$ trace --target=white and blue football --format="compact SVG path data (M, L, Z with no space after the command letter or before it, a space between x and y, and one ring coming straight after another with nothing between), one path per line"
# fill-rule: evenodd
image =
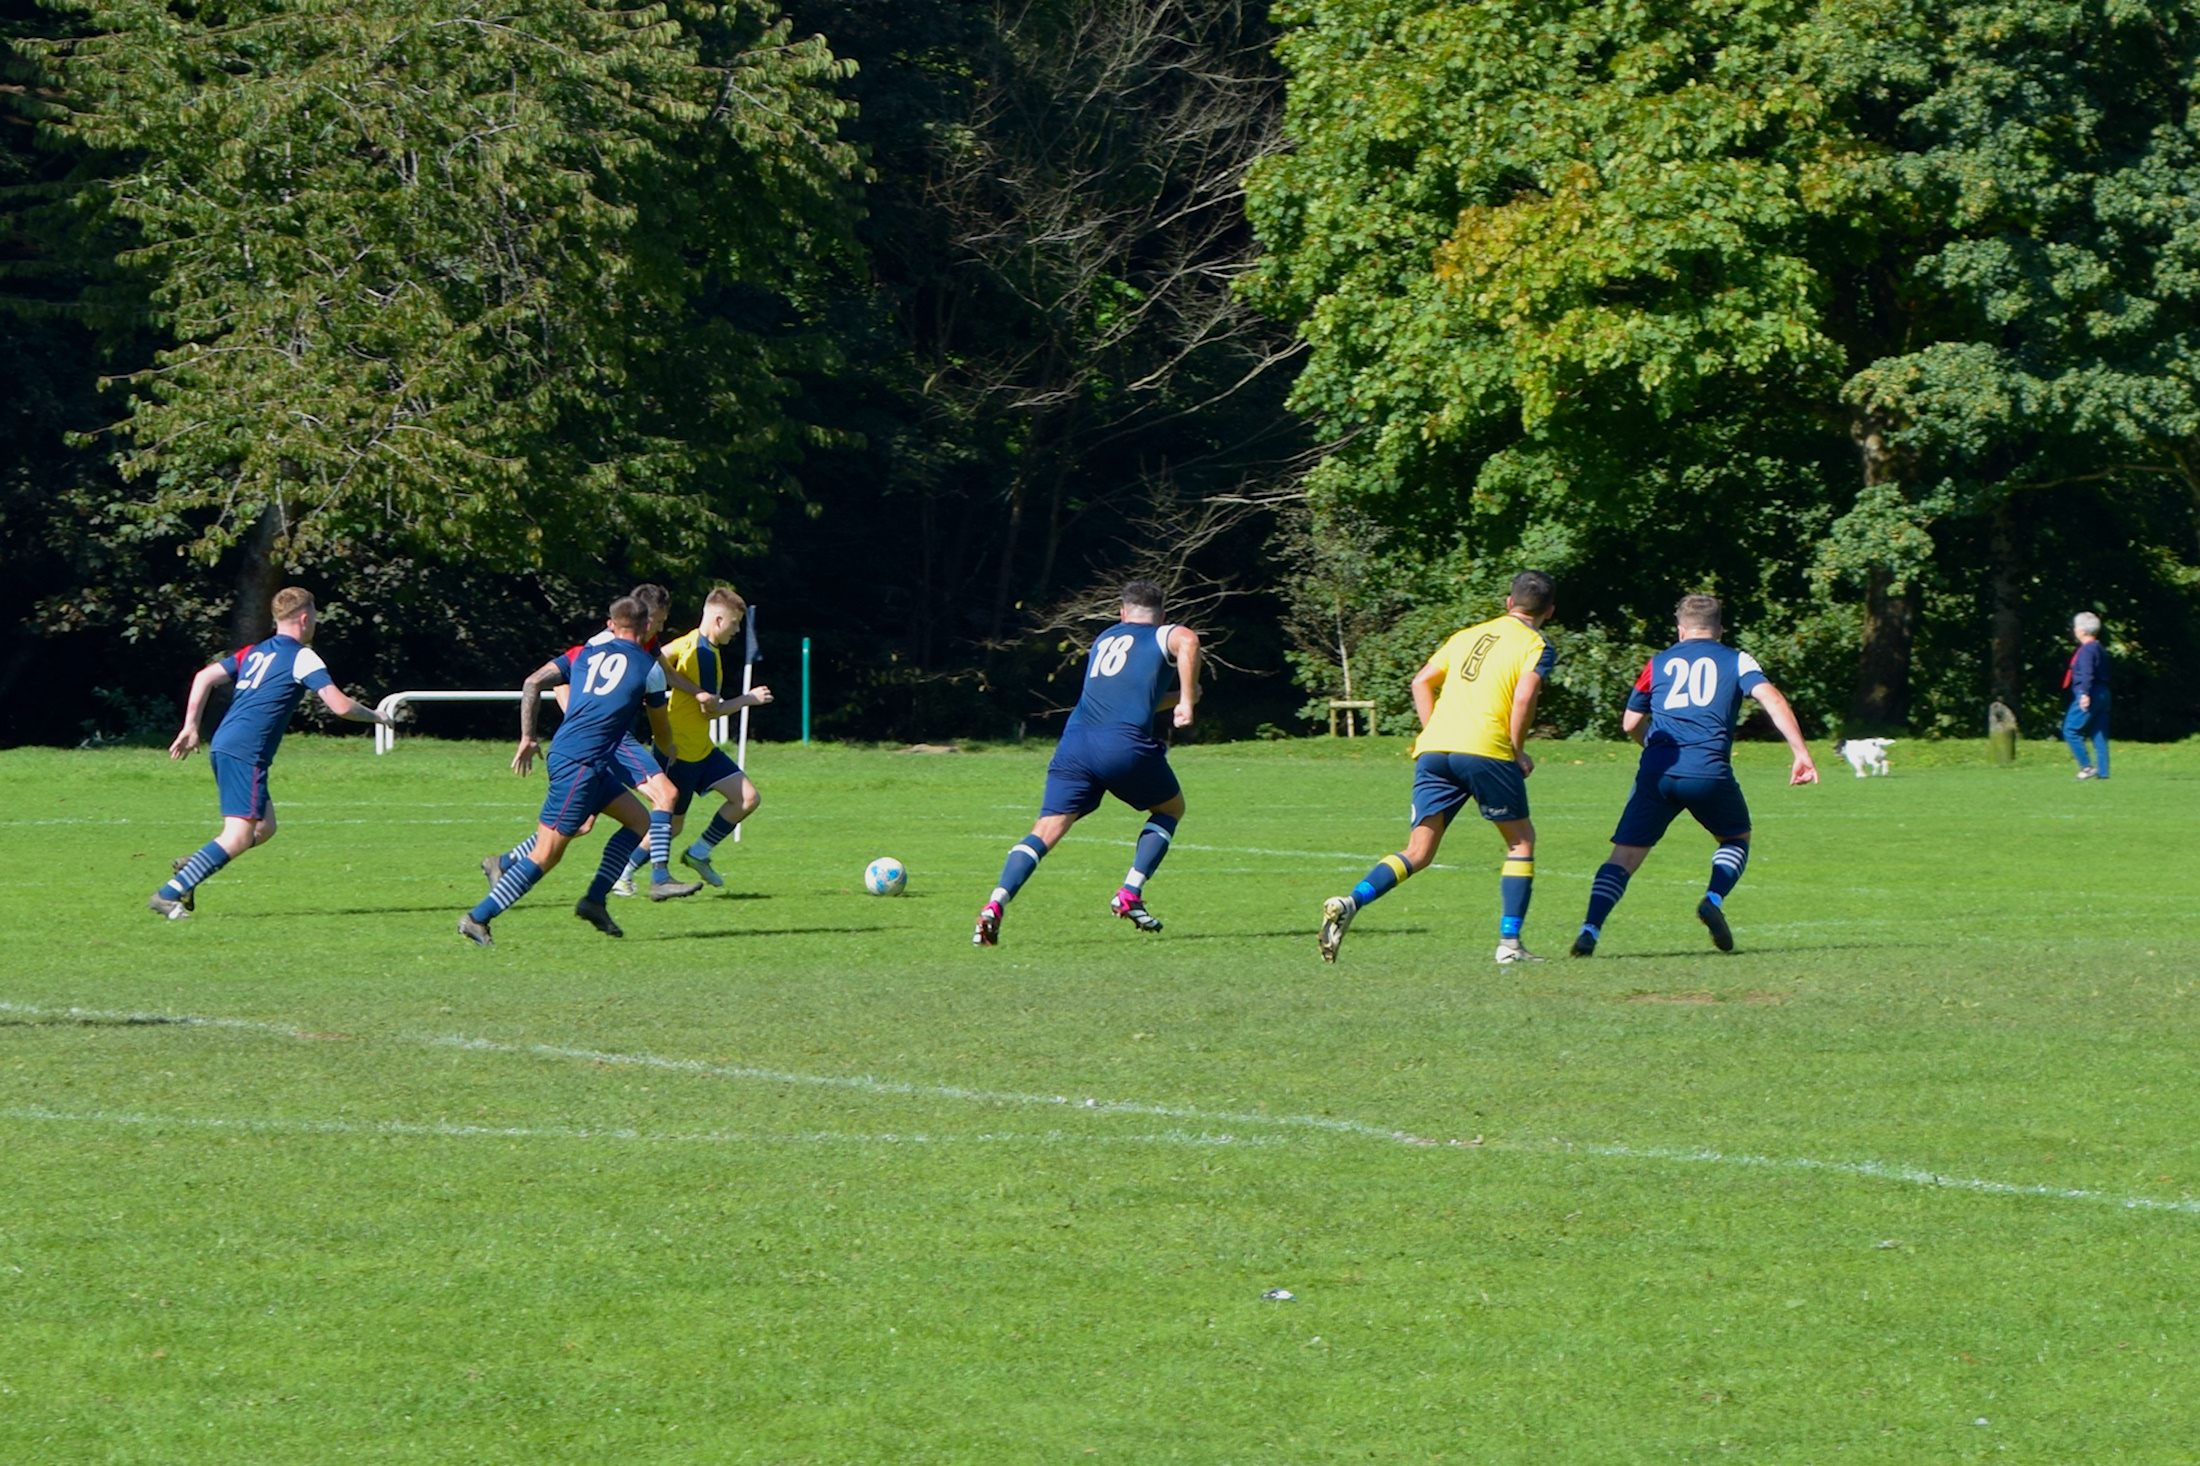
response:
M863 880L865 889L874 896L895 896L901 894L906 887L907 873L903 863L890 857L882 857L872 861L865 869Z

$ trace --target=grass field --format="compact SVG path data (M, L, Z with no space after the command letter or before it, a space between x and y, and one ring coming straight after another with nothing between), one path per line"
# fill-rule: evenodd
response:
M0 753L7 854L0 920L0 1462L1634 1462L2184 1462L2200 1458L2199 746L2119 748L2114 782L2081 786L2050 747L1998 771L1972 746L1898 745L1894 777L1786 790L1777 747L1743 750L1758 852L1730 907L1742 950L1720 958L1690 915L1712 844L1680 827L1635 882L1594 962L1562 960L1626 786L1631 749L1551 744L1531 787L1542 837L1529 943L1555 960L1526 970L1493 967L1497 841L1463 826L1434 869L1362 916L1334 969L1314 954L1318 906L1401 840L1410 769L1392 740L1196 747L1177 756L1192 808L1150 898L1169 930L1144 939L1104 912L1137 826L1121 809L1093 818L1044 865L991 953L969 947L969 922L1036 801L1044 749L937 756L766 746L751 760L767 799L720 892L673 905L620 904L627 940L604 940L568 914L600 843L592 838L476 951L452 930L481 887L475 863L525 830L542 786L511 777L501 747L293 739L274 771L282 836L204 886L196 920L159 923L141 905L169 863L212 833L212 779L150 751ZM904 899L859 895L863 862L888 853L912 868Z

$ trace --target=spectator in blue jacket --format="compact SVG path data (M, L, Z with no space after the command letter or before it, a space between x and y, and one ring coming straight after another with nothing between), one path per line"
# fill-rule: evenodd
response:
M2110 714L2109 657L2100 639L2101 619L2089 611L2075 615L2072 627L2077 646L2062 682L2072 699L2062 726L2062 735L2078 762L2078 780L2109 778L2109 722ZM2094 756L2089 762L2088 738L2092 741Z

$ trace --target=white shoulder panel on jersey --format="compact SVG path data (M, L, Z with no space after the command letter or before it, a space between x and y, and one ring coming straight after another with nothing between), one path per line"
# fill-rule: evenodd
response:
M1177 628L1177 624L1165 624L1157 627L1157 644L1165 659L1173 665L1175 661L1175 655L1169 644L1171 635Z
M292 666L293 680L302 681L314 672L326 672L325 661L310 648L301 648L294 658Z
M1745 652L1737 652L1737 675L1746 675L1752 673L1764 675L1762 667L1753 656Z
M667 693L669 685L662 664L654 660L649 663L649 668L644 690L649 693Z

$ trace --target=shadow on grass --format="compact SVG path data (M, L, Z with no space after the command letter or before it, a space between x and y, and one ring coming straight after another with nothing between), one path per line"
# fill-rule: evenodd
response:
M373 916L396 914L455 914L467 908L456 902L431 906L400 906L365 908L292 909L277 911L200 913L201 919L209 918L220 921L235 920L295 919L312 917Z
M186 1017L171 1017L155 1015L128 1015L106 1016L77 1015L30 1018L0 1018L0 1028L119 1028L173 1026L198 1026L198 1020Z
M800 928L749 928L708 931L653 934L640 939L647 941L686 941L806 935L847 935L877 933L898 929L881 926L856 927L852 925Z

